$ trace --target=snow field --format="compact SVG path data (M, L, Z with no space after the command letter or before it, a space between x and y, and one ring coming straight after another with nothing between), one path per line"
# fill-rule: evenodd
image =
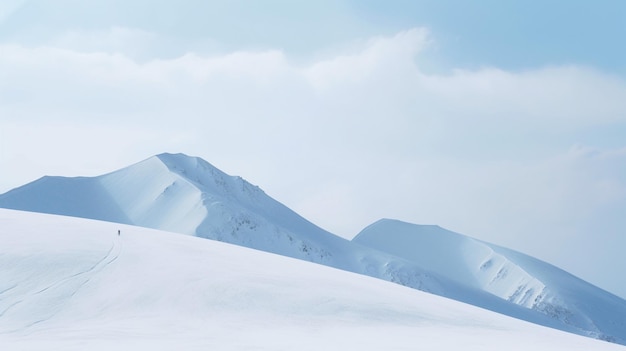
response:
M324 266L218 242L143 228L89 220L8 210L0 210L0 326L0 348L26 350L108 350L112 349L189 350L213 349L228 350L343 350L347 349L370 350L460 349L501 350L624 350L623 346L598 341L542 327L451 300L376 279Z

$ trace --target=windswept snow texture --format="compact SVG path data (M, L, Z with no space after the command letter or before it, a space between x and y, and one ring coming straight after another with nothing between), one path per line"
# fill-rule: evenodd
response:
M626 339L626 301L594 286L554 266L518 252L452 232L435 225L416 225L395 220L383 219L369 226L356 236L353 241L406 259L423 267L429 267L445 277L462 285L485 291L518 305L535 310L580 330L580 334L586 334L593 337L623 343Z
M45 177L0 196L0 207L103 220L169 231L226 242L300 259L375 277L465 302L528 321L583 335L624 343L626 339L624 301L587 284L570 285L575 280L566 273L555 269L547 278L543 277L545 264L538 261L524 260L538 267L534 270L511 263L514 252L500 250L492 254L489 247L467 240L460 246L455 240L424 242L422 251L396 252L387 247L360 240L349 241L329 233L314 225L241 178L227 175L202 159L179 154L162 154L109 174L91 178ZM389 242L392 247L411 247L400 237ZM473 274L477 263L480 273ZM458 255L460 249L467 257ZM584 294L577 290L582 286Z
M0 350L289 350L537 350L595 351L624 350L622 346L591 339L528 323L458 302L368 277L242 247L138 227L74 218L0 209Z

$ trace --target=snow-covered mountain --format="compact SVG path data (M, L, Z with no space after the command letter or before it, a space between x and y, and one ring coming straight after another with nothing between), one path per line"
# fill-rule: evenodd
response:
M593 336L611 340L613 335L623 344L626 327L626 304L624 300L600 289L552 265L516 251L475 239L447 230L435 225L418 225L395 220L383 219L369 226L356 236L353 241L406 259L423 267L428 267L445 277L461 285L484 291L521 306L538 311L546 315L586 331Z
M86 178L44 177L34 182L0 195L0 207L102 220L158 229L222 241L317 263L379 278L451 298L536 323L588 336L626 343L626 302L602 290L580 281L555 268L512 251L479 244L470 239L447 239L447 231L436 240L422 241L417 250L407 235L393 236L399 226L373 225L351 242L321 229L265 194L262 190L239 177L229 176L201 159L179 154L162 154L104 176ZM402 247L408 251L397 252L392 249ZM472 274L478 261L479 272ZM553 273L541 273L547 269Z
M99 177L83 177L71 178L46 176L34 182L0 195L0 207L5 208L80 217L121 223L158 229L226 242L322 264L354 272L374 276L431 292L442 293L439 281L415 264L369 248L354 244L319 228L277 201L268 196L259 188L238 177L229 176L201 159L180 154L160 154L128 167Z
M410 350L417 349L440 350L596 350L601 351L624 350L623 346L591 339L528 323L455 301L365 276L233 245L139 227L68 217L1 209L0 217L0 350L207 350Z

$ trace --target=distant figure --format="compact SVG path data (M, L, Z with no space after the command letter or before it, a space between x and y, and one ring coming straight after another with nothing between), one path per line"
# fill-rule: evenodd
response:
M119 229L118 230L118 235L119 237L121 233Z

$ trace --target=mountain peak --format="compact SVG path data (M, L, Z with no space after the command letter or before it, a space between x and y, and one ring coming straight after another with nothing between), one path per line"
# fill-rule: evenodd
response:
M418 227L426 229L430 229L435 231L439 230L443 232L450 232L450 231L438 225L434 224L415 224L404 221L398 219L388 218L381 218L369 226L374 226L385 225L383 226L392 225Z
M179 169L194 168L201 164L205 167L208 166L215 168L206 161L198 157L194 156L190 156L186 154L182 153L163 153L153 156L163 162L166 166Z
M221 176L228 176L206 161L198 157L188 155L181 153L174 154L168 153L162 153L152 157L157 159L167 167L170 171L185 177L188 178L198 178L202 173L209 172L213 174L218 174Z
M262 194L266 194L258 187L248 182L239 176L231 176L220 170L200 157L189 156L182 153L173 154L169 153L163 153L155 156L170 172L181 177L195 186L202 192L217 193L224 196L230 197L234 197L248 201L254 201Z

